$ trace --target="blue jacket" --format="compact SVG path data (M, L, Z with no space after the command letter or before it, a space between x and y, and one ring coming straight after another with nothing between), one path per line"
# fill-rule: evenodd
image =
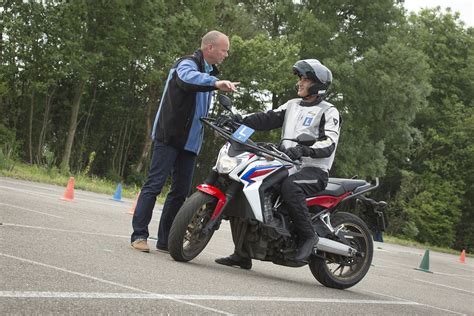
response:
M182 57L174 64L169 73L165 86L159 109L155 119L152 134L152 138L157 141L198 154L202 145L203 135L203 127L199 118L202 117L207 117L214 89L216 91L215 82L219 79L215 76L219 72L214 64L213 69L210 74L205 72L205 63L201 49L197 50L194 55Z

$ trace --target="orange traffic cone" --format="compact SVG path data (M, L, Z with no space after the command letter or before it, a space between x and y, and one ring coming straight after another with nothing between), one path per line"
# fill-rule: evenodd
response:
M64 195L61 199L67 201L73 201L74 199L74 177L70 177Z
M136 198L132 206L132 207L128 213L128 214L133 215L134 215L136 206L140 193L140 190L137 194Z
M460 256L459 262L461 263L465 263L465 250L463 249Z

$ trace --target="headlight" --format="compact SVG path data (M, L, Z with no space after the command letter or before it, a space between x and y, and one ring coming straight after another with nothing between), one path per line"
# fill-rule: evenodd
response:
M219 153L219 158L218 156L216 166L217 172L226 174L230 172L241 163L243 158L235 157L231 157L227 154L228 146L224 146Z
M216 167L218 172L222 174L227 174L231 172L241 161L243 159L235 157L231 157L226 154L222 154L218 159Z

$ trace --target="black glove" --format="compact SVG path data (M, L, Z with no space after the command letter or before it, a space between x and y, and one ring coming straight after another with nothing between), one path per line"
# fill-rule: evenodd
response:
M222 115L224 116L219 116L215 121L215 125L222 127L226 125L233 120L230 117L226 116Z
M217 118L215 122L217 126L223 127L224 126L229 125L230 122L242 123L242 116L239 114L231 114L228 116L224 116L224 115Z
M238 123L242 123L243 119L241 115L237 113L238 114L230 114L229 116L233 122Z
M289 148L284 151L287 156L292 160L297 160L304 156L309 156L311 151L311 150L309 147L301 145L297 145L297 146Z

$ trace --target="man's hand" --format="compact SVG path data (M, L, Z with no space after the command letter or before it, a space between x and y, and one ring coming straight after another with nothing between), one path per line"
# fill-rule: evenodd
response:
M230 114L229 116L232 120L234 122L239 123L239 124L243 122L243 119L241 115L237 113L238 114Z
M215 87L222 91L227 92L235 92L236 90L237 85L241 84L239 83L241 82L232 82L228 80L220 80L215 82Z
M228 116L224 116L224 115L217 118L215 122L216 125L222 127L229 124L231 122L241 123L242 121L242 116L239 114L232 114Z
M309 156L310 152L311 149L309 147L300 145L297 145L297 146L289 148L284 151L287 156L292 160L297 160L304 156Z
M222 127L226 125L230 122L231 122L231 118L227 116L223 115L221 116L219 116L215 121L215 125Z

